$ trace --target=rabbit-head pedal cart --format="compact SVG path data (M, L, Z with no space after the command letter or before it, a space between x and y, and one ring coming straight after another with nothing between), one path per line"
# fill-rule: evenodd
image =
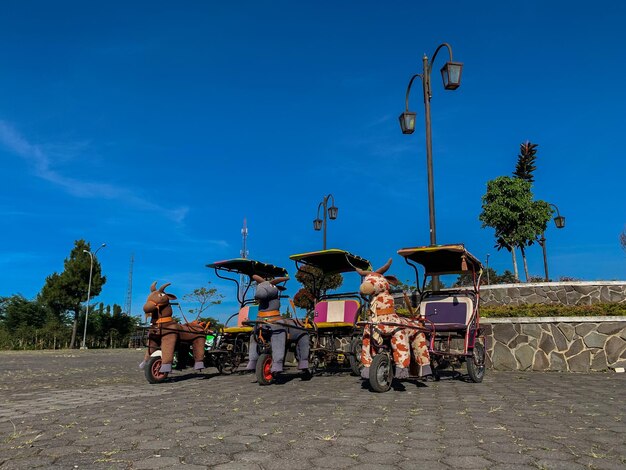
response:
M239 304L239 310L227 319L218 341L217 348L219 352L216 364L220 373L226 374L234 372L244 362L248 355L249 342L253 329L250 322L255 322L259 314L259 302L251 292L251 287L255 281L269 279L286 279L288 275L286 269L277 266L246 258L237 258L208 264L207 267L213 268L217 277L234 282L237 288L237 297Z

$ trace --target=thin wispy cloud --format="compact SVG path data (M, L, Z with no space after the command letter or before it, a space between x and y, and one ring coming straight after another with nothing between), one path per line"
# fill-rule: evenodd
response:
M188 211L187 207L173 208L166 208L137 196L129 189L107 183L86 181L64 175L53 168L54 161L59 159L63 160L64 156L58 150L62 147L56 146L54 152L45 151L46 146L37 145L30 142L25 138L7 122L0 120L0 143L11 152L28 162L36 176L60 187L68 193L76 197L115 200L123 201L125 204L129 204L138 209L159 212L174 221L179 222L183 221Z

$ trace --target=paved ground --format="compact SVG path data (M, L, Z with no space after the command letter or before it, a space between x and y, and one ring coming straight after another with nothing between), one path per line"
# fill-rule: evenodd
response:
M241 469L355 468L482 468L499 469L536 468L541 469L626 468L626 374L508 373L489 371L482 385L448 377L439 382L405 382L385 394L376 394L363 387L360 380L346 373L317 377L308 382L289 374L283 384L260 388L250 375L178 374L169 383L149 385L137 367L143 352L131 350L0 353L0 468L121 468L146 469L182 466L190 470L209 467Z

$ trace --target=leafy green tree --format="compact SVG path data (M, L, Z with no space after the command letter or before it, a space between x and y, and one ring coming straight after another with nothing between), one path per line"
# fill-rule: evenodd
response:
M315 299L319 299L321 295L323 295L329 290L333 290L339 288L343 282L343 277L340 273L334 274L324 275L323 271L312 266L303 265L296 274L296 280L304 286L295 294L293 301L295 306L310 311L314 308Z
M507 270L505 270L502 275L498 275L496 278L496 282L492 282L495 284L511 284L519 282L511 271Z
M532 183L534 182L534 178L533 174L536 169L535 163L538 144L534 144L528 141L520 144L520 154L518 155L518 159L514 175L516 177Z
M78 322L81 311L81 303L87 300L88 285L90 273L91 257L84 251L90 251L90 244L82 239L76 241L72 250L64 262L64 271L59 274L55 273L47 277L39 297L41 301L49 307L56 315L61 316L68 312L72 313L72 331L70 347L75 348ZM94 256L91 286L91 298L98 297L107 278L101 274L101 265Z
M515 280L519 280L515 249L520 248L524 261L524 269L528 280L528 273L525 255L525 247L533 244L544 230L551 216L551 210L549 204L543 201L534 201L531 189L531 183L523 179L503 176L487 182L487 191L482 200L482 212L479 217L483 227L491 227L495 230L496 248L499 250L503 248L510 252L512 256Z
M10 331L18 329L22 324L30 327L38 328L44 325L47 321L48 313L44 307L38 301L31 301L18 294L4 298L0 300L0 320L6 327Z

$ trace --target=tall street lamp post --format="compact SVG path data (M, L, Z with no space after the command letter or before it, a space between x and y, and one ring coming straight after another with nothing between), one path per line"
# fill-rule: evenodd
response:
M318 231L323 228L323 250L326 250L327 243L327 222L328 224L327 216L332 220L336 220L338 213L338 209L335 205L334 196L331 194L325 196L318 206L316 219L313 222L314 226L314 230ZM320 208L322 208L323 214L323 219L320 219ZM332 199L332 203L330 207L328 207L328 203L329 199Z
M90 293L92 278L92 274L94 258L98 251L107 245L104 243L93 253L87 250L82 251L90 255L90 271L88 287L88 294L87 299L86 314L84 328L84 333L82 342L81 349L87 349L86 344L86 339L87 325L89 310L90 297Z
M449 61L445 63L441 70L444 88L448 90L456 90L460 85L463 64L453 61L451 45L442 42L436 49L430 61L425 54L422 59L423 65L423 74L415 74L410 80L407 88L405 102L405 110L399 117L402 134L412 134L415 130L415 123L416 113L409 111L409 96L412 84L417 76L422 80L425 111L426 145L429 211L430 246L436 245L436 233L432 153L432 146L430 102L432 96L431 83L431 76L432 66L438 53L443 47L447 48L449 55ZM439 284L438 277L434 276L433 281L433 289L438 290Z
M548 266L547 257L546 245L545 232L543 232L541 237L539 240L541 247L542 245L545 276L545 281L549 282ZM564 228L565 224L565 217L561 216L558 208L556 205L549 203L550 206L553 207L557 214L554 218L555 226L559 229Z

